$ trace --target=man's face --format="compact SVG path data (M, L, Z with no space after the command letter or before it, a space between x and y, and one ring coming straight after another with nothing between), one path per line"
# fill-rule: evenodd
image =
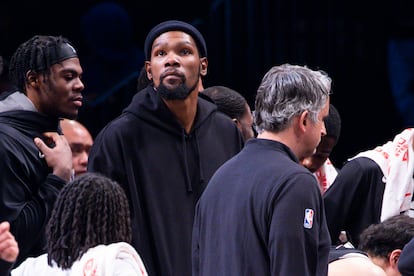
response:
M188 96L192 91L197 90L201 76L206 75L207 69L207 58L200 58L196 43L190 35L180 31L171 31L162 34L154 40L151 53L150 61L146 61L146 69L148 77L153 80L155 89L166 99L182 99Z
M82 73L82 69L78 58L70 58L52 66L50 69L50 75L39 74L38 88L39 94L38 111L49 116L59 117L76 118L78 114L78 110L82 105L82 93L84 86L80 78Z
M318 112L317 117L317 121L315 122L309 119L308 121L310 122L309 127L309 134L306 143L310 150L310 154L305 154L304 157L307 157L313 155L316 151L316 149L321 140L322 137L326 135L326 131L325 124L324 122L329 113L329 100L327 100L323 108Z
M88 158L90 150L93 144L93 138L89 132L84 126L73 120L64 119L60 123L63 133L67 140L70 146L72 153L72 158L73 168L75 171L75 176L86 172L87 168Z
M239 128L245 141L247 141L247 140L255 137L255 134L253 128L253 118L250 107L246 102L245 105L245 111L242 117L236 120L240 123L236 125L239 127Z
M309 169L312 173L317 171L324 163L329 157L333 148L334 147L336 142L335 138L334 138L330 136L323 136L317 148L316 147L316 152L311 156L303 159L301 162L305 167Z

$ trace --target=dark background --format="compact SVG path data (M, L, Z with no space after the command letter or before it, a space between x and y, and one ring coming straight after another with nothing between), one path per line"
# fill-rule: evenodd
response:
M132 18L136 45L142 48L145 37L150 28L163 20L174 19L184 20L196 26L205 36L209 53L209 72L204 85L226 85L242 93L253 108L255 92L264 73L274 65L284 63L305 64L312 68L325 70L333 79L333 94L330 100L338 109L342 117L342 133L338 144L332 154L333 161L339 168L345 160L360 151L368 149L392 139L404 127L400 116L397 112L390 90L387 69L387 43L390 38L414 37L413 28L414 1L390 1L386 3L378 3L384 1L342 0L320 1L294 0L206 1L116 1L124 6ZM36 34L60 34L69 38L78 48L81 58L84 45L80 35L80 17L86 10L99 1L17 1L1 1L0 6L0 54L9 57L19 44Z

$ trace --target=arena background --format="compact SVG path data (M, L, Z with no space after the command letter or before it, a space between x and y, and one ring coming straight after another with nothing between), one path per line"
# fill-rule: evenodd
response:
M360 151L385 142L393 137L405 127L398 113L390 90L387 66L387 44L390 38L414 38L413 1L391 1L381 4L377 1L336 0L326 1L288 0L212 1L128 1L115 1L124 6L132 18L136 45L142 48L146 34L152 26L166 19L180 19L191 23L198 27L205 36L209 53L209 73L205 81L205 86L220 84L228 86L242 93L253 108L255 92L263 75L271 66L287 62L297 64L305 64L312 68L324 69L333 79L333 94L330 100L338 109L342 117L342 133L338 144L332 154L332 159L338 167L349 157ZM0 54L9 57L18 45L35 34L60 34L69 38L78 48L81 56L84 45L80 35L80 17L88 8L101 1L23 1L0 1Z

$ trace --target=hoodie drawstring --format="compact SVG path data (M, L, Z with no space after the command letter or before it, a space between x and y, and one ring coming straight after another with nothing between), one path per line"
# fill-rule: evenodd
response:
M195 131L191 134L187 135L183 129L183 136L182 134L183 144L184 166L183 166L185 178L185 185L188 192L193 192L192 180L197 181L199 178L199 183L196 185L204 185L204 175L202 171L201 161L198 141ZM196 162L196 166L193 164L189 164L187 146L195 146L191 150L195 151L190 153L192 158ZM191 172L191 169L198 170L197 174ZM191 179L194 178L196 179Z

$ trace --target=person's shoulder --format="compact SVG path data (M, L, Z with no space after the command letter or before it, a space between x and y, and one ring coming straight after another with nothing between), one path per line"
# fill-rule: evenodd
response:
M0 136L1 134L0 144L2 148L5 147L9 149L13 148L11 145L17 146L18 145L24 148L28 146L28 142L32 143L33 138L28 130L28 126L18 125L18 120L12 123L8 122L8 117L3 117L0 114ZM8 111L4 113L9 113Z
M208 96L201 96L200 93L198 99L198 106L197 108L200 119L208 117L213 118L215 118L222 121L228 121L234 124L230 117L219 111L216 104L209 100Z
M374 168L379 168L379 167L376 162L372 159L368 157L364 156L360 156L352 159L349 159L344 165L354 164L353 165L357 164L361 167Z
M134 130L136 122L139 118L130 113L126 112L124 112L118 116L107 123L101 130L98 134L97 136L117 136L115 135L121 134L121 135Z
M123 271L123 269L119 270L116 264L121 264L122 268L127 264L131 265L128 271L133 271L139 275L147 275L146 269L140 257L134 247L125 242L119 242L106 245L102 244L89 249L88 251L84 253L80 260L74 263L72 269L75 274L83 271L86 266L93 266L98 275L113 275L112 272L119 271Z
M351 159L346 162L339 171L337 177L341 178L345 175L350 177L353 178L357 176L358 175L363 175L377 173L381 173L381 169L377 163L371 159L367 157L358 157Z
M398 261L398 268L400 272L404 275L410 276L414 276L414 238L413 238L405 245L401 253L400 257Z
M204 100L205 105L199 105L199 110L198 115L199 117L197 122L195 128L205 128L214 129L216 135L227 135L231 132L231 135L240 136L241 140L242 138L240 131L235 123L229 116L218 110L214 104Z
M47 254L43 254L37 257L29 257L17 267L11 271L11 276L35 275L51 275L55 276L62 275L69 275L68 272L63 273L64 271L55 265L51 266L48 265Z
M280 165L284 167L285 168L284 170L286 174L292 175L298 178L309 179L315 180L316 182L316 179L312 173L305 167L304 166L299 164L296 160L292 159L292 157L287 154L282 154L278 156L282 163Z
M267 169L270 173L269 177L275 177L279 183L285 183L282 185L288 185L291 189L301 193L305 192L310 193L320 194L319 185L317 180L311 172L303 166L299 164L287 154L273 154L273 161L266 165ZM274 171L278 171L280 173L275 174Z

